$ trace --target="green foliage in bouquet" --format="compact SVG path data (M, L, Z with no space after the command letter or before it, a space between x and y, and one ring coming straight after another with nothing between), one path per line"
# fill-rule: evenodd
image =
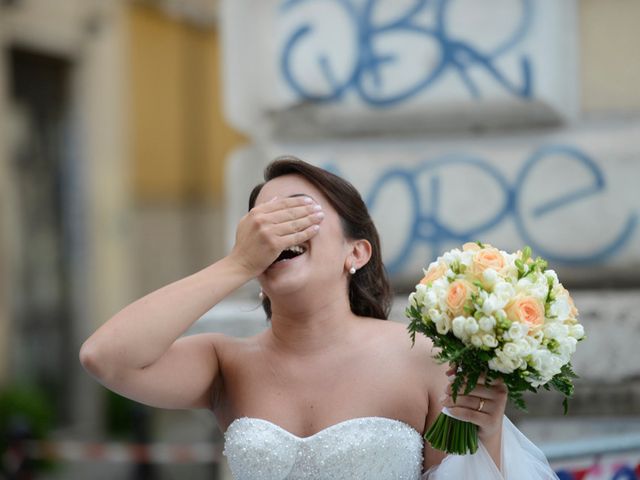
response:
M424 323L421 318L421 314L415 306L409 306L405 313L411 320L407 328L414 344L416 333L421 333L433 340L433 345L441 351L433 357L440 363L445 363L456 366L456 374L452 386L452 397L454 402L465 384L463 394L467 395L477 386L478 380L483 374L486 379L486 385L490 385L492 380L501 378L508 389L508 397L520 410L527 411L526 405L523 398L523 392L528 391L536 393L540 387L533 387L528 380L532 374L519 370L509 374L497 372L488 368L487 364L492 356L490 349L483 349L466 345L452 334L443 336L438 333L434 323ZM568 399L573 395L574 389L572 380L578 378L570 363L563 366L561 372L554 376L549 383L542 385L545 390L555 389L564 395L563 404L563 414L568 414Z

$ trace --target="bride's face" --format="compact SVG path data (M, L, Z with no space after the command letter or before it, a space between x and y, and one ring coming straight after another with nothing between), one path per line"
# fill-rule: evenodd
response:
M346 272L345 267L348 263L349 247L343 232L340 217L320 190L300 175L292 174L279 177L269 181L262 188L256 200L256 206L275 197L282 198L303 195L309 196L322 207L325 216L316 235L302 244L305 249L304 253L292 259L274 263L258 277L263 290L273 302L281 296L288 296L296 293L311 292L315 295L335 295L336 289L341 289L346 293Z

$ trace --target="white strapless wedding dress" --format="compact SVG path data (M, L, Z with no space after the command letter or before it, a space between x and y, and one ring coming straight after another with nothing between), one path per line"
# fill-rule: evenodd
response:
M505 416L503 426L502 474L497 468L482 445L474 455L458 456L447 456L440 465L422 474L422 462L423 440L421 434L409 425L398 420L382 417L367 417L350 419L331 426L309 437L299 437L271 422L256 418L242 417L233 421L225 433L224 455L236 480L415 480L456 480L465 479L488 480L545 480L558 479L542 454Z

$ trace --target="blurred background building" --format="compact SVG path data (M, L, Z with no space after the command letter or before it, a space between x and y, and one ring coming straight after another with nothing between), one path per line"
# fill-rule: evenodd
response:
M56 465L38 464L40 478L226 478L224 469L205 462L184 463L207 455L187 452L144 468L145 454L81 447L91 441L180 443L197 448L221 444L214 418L205 412L165 412L138 406L107 392L83 372L76 357L81 343L95 328L132 300L220 259L228 249L251 186L260 180L261 168L277 154L291 153L343 175L361 190L381 231L386 262L399 296L392 318L402 322L403 301L422 269L438 252L477 238L512 250L528 243L549 260L575 294L589 338L578 349L575 365L581 376L569 418L562 417L558 395L540 396L527 417L511 413L538 443L595 439L611 433L640 434L640 353L636 346L640 328L640 193L640 63L638 59L640 4L634 0L381 1L213 0L0 0L0 426L3 469L7 472L24 451L14 449L18 438L38 436L69 446ZM265 327L252 284L198 322L192 331L213 330L244 336ZM635 467L640 459L640 447L608 463ZM588 478L614 478L605 467ZM591 468L592 456L574 468Z

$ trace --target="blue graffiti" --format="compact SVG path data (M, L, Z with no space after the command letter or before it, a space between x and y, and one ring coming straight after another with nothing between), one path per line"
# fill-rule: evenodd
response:
M387 23L375 24L374 19L376 9L381 0L366 0L359 8L354 0L332 0L345 11L353 26L356 57L346 78L339 79L327 55L318 55L317 64L326 83L324 94L305 86L295 73L293 57L296 51L314 32L314 26L310 23L301 24L284 43L280 60L281 73L289 87L302 99L314 102L339 102L348 91L355 91L364 103L374 107L389 107L405 101L430 88L447 72L455 71L473 99L481 99L481 91L468 72L472 69L484 71L509 93L528 100L533 96L532 69L528 56L522 55L520 59L521 78L519 84L510 81L496 65L498 59L511 51L528 35L533 19L533 0L521 0L523 12L519 23L502 43L490 51L483 52L467 41L452 37L448 29L448 10L452 0L418 0L397 18ZM439 49L439 59L418 81L402 90L388 93L382 78L382 68L392 68L397 61L397 55L382 52L380 38L388 33L409 35L434 43ZM301 5L318 0L285 0L280 11L286 13ZM430 7L435 18L435 26L426 26L419 19Z
M590 174L592 183L582 188L568 192L533 209L532 214L534 218L543 216L553 211L600 193L604 192L606 185L603 173L595 162L583 152L575 148L567 146L546 146L536 151L523 167L515 183L514 192L521 192L531 170L542 160L547 156L560 154L573 159ZM523 239L528 244L539 254L550 260L575 265L599 262L604 260L616 253L629 241L633 234L637 223L637 218L635 213L630 214L620 233L607 245L586 255L559 255L540 244L526 226L524 220L527 214L523 210L520 195L514 195L513 215L519 232Z
M606 182L602 171L590 157L575 147L560 145L539 147L527 160L519 172L513 186L499 170L482 158L462 154L448 155L424 162L412 168L393 168L386 171L375 181L365 200L369 209L374 210L384 190L393 185L400 185L409 200L407 211L410 226L397 253L385 261L390 274L398 273L406 264L417 247L426 245L435 254L439 254L446 244L457 244L478 240L510 218L514 221L517 230L524 243L529 245L539 254L551 261L571 265L584 265L606 260L621 250L632 238L637 226L637 216L633 211L629 214L624 225L618 233L612 232L613 239L604 246L583 254L571 254L555 251L536 239L536 229L527 225L527 219L540 219L554 212L596 195L604 193L606 189ZM501 194L497 208L486 218L457 229L447 224L442 215L442 200L444 196L441 186L441 175L445 170L460 166L473 169L476 175L492 182L492 190ZM524 204L522 194L529 183L533 169L546 159L559 154L578 165L590 177L587 185L564 191L559 197L546 199L543 203L532 207ZM419 182L422 178L428 180L428 187L420 189ZM338 173L337 165L332 165L332 171Z

